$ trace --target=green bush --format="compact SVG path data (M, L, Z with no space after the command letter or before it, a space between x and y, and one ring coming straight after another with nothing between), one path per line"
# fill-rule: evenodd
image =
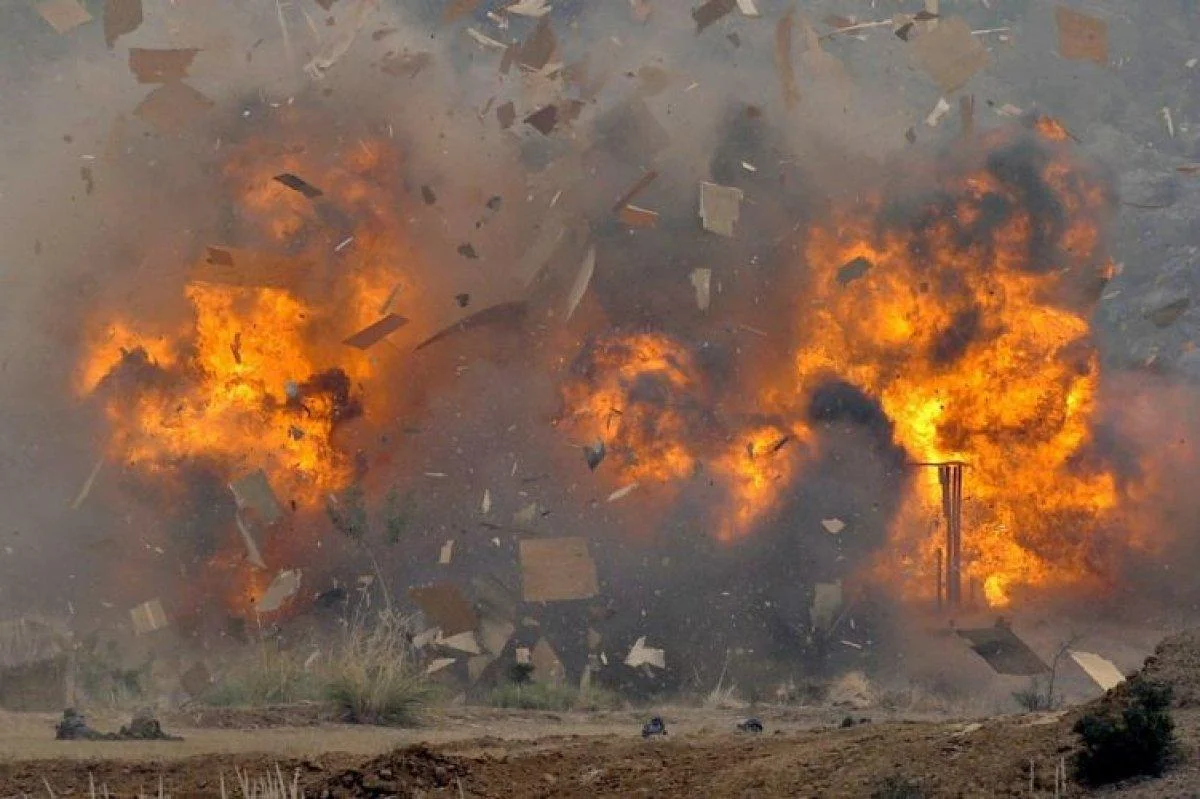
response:
M1082 783L1093 786L1106 784L1137 776L1160 776L1170 764L1176 752L1174 724L1169 712L1172 689L1166 684L1135 677L1108 695L1094 711L1086 713L1075 723L1073 730L1081 737L1083 748L1074 758L1075 776Z

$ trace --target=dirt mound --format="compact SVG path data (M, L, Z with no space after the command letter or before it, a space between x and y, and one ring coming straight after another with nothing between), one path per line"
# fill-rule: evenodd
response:
M1173 689L1173 706L1181 708L1200 707L1200 630L1190 630L1166 638L1157 646L1153 655L1147 658L1139 674L1148 679L1168 683Z
M468 771L462 760L438 754L423 744L399 749L369 761L359 767L347 769L324 780L310 794L321 799L338 799L342 797L389 797L437 790L455 786L467 776Z

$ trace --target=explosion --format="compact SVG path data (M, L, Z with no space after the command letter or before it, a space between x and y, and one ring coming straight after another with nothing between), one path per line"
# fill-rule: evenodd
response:
M626 335L613 334L589 345L576 362L572 377L562 387L566 426L595 452L601 445L622 484L649 483L661 490L703 473L729 495L725 510L712 531L720 541L730 542L752 531L754 522L773 505L778 489L790 475L790 462L783 450L796 436L781 426L756 420L724 417L716 412L713 391L691 353L682 343L662 333L645 332Z
M964 573L980 583L989 606L1005 606L1016 588L1069 584L1104 576L1089 546L1089 535L1108 521L1119 500L1114 474L1086 461L1099 377L1098 358L1089 338L1089 304L1072 295L1079 282L1102 285L1104 264L1097 231L1110 203L1101 183L1073 162L1055 124L1043 124L1044 138L1002 131L983 140L982 158L966 156L935 167L937 189L917 201L876 193L855 206L836 210L832 222L808 233L804 296L811 310L798 324L794 392L803 397L833 375L877 399L895 427L895 438L915 462L965 461ZM909 559L911 587L928 594L940 537L926 532L942 501L937 471L927 469L893 531L894 546Z
M274 491L298 510L320 506L327 495L352 483L357 465L335 440L343 422L381 410L384 398L366 401L388 349L379 342L362 343L346 337L375 323L403 324L391 311L401 299L408 303L420 295L396 195L398 163L388 142L361 140L335 163L325 165L284 134L282 145L255 138L236 147L225 162L224 177L231 199L235 247L209 247L190 272L184 291L193 318L173 328L154 330L114 315L98 321L88 338L76 385L81 394L99 398L109 423L108 457L168 485L179 466L201 465L227 483L261 468ZM211 560L214 568L239 571L233 604L245 610L270 576L245 567L240 558L223 551ZM289 178L303 173L303 192Z

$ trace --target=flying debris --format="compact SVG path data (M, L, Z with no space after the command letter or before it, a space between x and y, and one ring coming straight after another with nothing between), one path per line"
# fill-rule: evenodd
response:
M274 177L274 180L291 189L301 194L308 199L314 199L323 196L324 192L296 175L289 173L282 173Z
M597 440L594 444L585 446L584 449L585 460L588 466L589 470L594 471L601 463L604 459L607 451L605 443L601 440Z

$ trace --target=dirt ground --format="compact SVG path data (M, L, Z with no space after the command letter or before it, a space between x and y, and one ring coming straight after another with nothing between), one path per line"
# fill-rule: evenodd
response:
M220 796L221 775L234 796L235 770L260 776L277 767L289 780L296 774L308 797L458 796L465 797L621 797L645 795L733 797L869 797L892 781L919 785L926 797L1053 796L1053 766L1072 751L1071 713L1021 715L972 721L913 719L860 711L853 716L873 720L842 728L843 709L762 708L755 711L767 728L762 736L736 732L745 711L663 708L669 734L665 739L641 740L640 723L649 712L547 713L456 707L411 730L290 722L285 712L241 714L240 727L171 725L184 742L53 742L53 717L46 714L6 714L0 720L0 796L89 796L91 785L114 796L159 795L178 797ZM1187 761L1167 778L1122 788L1119 794L1143 797L1200 797L1200 773L1194 754L1200 741L1200 711L1184 708L1176 713ZM238 714L202 717L209 725L230 725ZM103 728L111 720L94 716L93 725ZM1065 795L1082 795L1074 786Z

